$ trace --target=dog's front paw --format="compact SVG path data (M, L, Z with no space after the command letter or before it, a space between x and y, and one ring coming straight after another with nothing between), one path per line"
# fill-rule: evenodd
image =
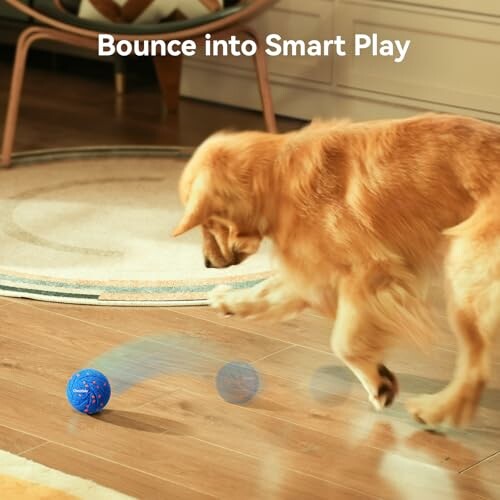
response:
M228 298L231 294L232 288L226 285L220 285L212 289L208 294L208 302L210 306L218 312L226 316L232 316L236 313L231 307L230 302Z

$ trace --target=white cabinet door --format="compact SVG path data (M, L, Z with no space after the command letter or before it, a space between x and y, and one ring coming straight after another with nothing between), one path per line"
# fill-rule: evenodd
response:
M460 109L500 114L500 18L493 17L483 20L459 18L444 11L421 10L413 12L407 9L400 9L396 3L383 2L339 1L336 11L337 31L351 41L355 33L377 33L380 39L411 39L411 46L404 62L397 64L391 58L373 57L367 52L358 57L351 55L337 60L334 80L337 91L348 93L365 92L381 98L404 98L422 102L453 106Z

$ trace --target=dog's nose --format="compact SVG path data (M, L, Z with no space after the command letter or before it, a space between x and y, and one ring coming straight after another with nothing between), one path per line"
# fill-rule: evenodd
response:
M210 260L206 257L205 258L205 264L206 268L212 268L213 266Z

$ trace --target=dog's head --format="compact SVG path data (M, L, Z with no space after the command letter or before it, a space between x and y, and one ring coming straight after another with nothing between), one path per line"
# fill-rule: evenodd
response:
M261 182L254 164L255 160L253 148L249 146L255 143L257 133L244 133L232 134L222 133L210 138L198 148L183 172L179 185L180 198L185 207L184 215L171 235L178 236L197 226L201 226L203 235L203 250L206 267L223 268L238 264L257 251L263 236L264 225L260 212L260 199L262 195L255 186Z

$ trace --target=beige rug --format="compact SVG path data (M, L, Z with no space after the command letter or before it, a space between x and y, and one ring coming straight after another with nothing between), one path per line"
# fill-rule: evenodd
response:
M18 155L13 168L0 170L0 294L11 296L63 302L114 305L175 305L204 303L208 291L221 282L237 287L251 286L265 277L270 269L270 255L265 249L238 266L222 270L206 269L203 264L200 230L195 230L175 239L169 235L183 213L176 193L178 178L189 156L188 150L170 148L95 148L91 149L62 150Z
M31 461L19 456L0 450L0 499L5 500L73 500L77 499L88 500L131 500L131 497L101 486L91 481L63 473L59 471Z

